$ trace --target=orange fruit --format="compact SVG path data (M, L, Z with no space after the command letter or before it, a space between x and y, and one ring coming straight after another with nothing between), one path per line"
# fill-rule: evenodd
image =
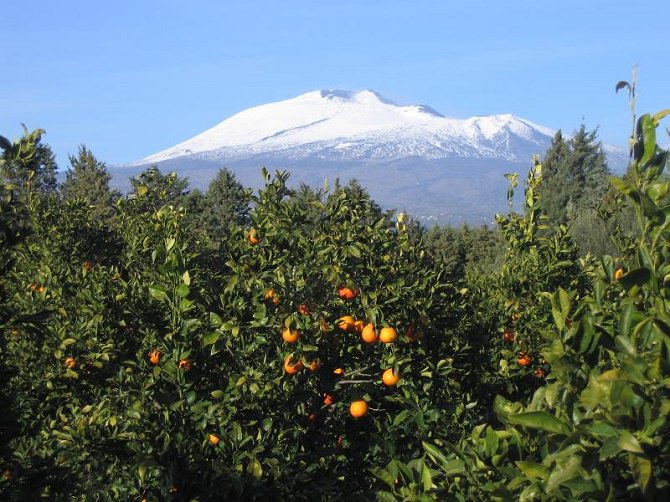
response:
M345 372L343 368L337 368L333 370L333 373L338 376L344 376Z
M258 236L258 232L255 228L251 228L248 233L247 238L248 242L252 244L253 245L260 243L262 239Z
M296 329L286 328L282 331L282 336L283 340L287 343L294 343L298 341L300 337L300 331Z
M366 401L362 400L353 401L350 405L350 413L352 417L357 418L364 417L367 413L368 409L368 405Z
M183 369L186 371L190 371L192 368L192 364L190 360L188 359L180 359L178 363L178 367L179 369Z
M298 308L298 313L299 313L304 316L309 316L311 312L311 311L308 305L306 304L300 304Z
M94 265L93 261L89 260L85 260L82 265L85 270L89 272L93 270L94 266Z
M72 369L76 367L78 365L77 364L76 360L72 357L67 357L65 360L65 365L68 369Z
M624 269L621 267L620 267L616 269L614 273L614 280L617 281L618 281L623 277L624 273Z
M220 439L218 435L214 434L209 434L208 438L210 443L213 445L217 445L220 441Z
M287 374L292 375L297 373L303 369L303 362L299 360L294 363L293 356L294 355L290 355L285 358L284 363L284 369Z
M308 420L310 423L314 423L316 421L317 417L318 416L314 413L312 413L308 416Z
M323 404L323 405L328 406L332 405L334 403L334 399L332 395L326 393L325 395L324 393Z
M338 295L341 299L350 300L356 298L358 295L358 291L356 291L351 288L345 285L340 285L342 286L339 286L337 291Z
M530 357L526 354L521 354L517 361L518 364L525 367L529 366L532 362Z
M363 329L361 333L361 337L365 343L372 343L376 342L378 338L376 330L372 323L368 323Z
M390 369L385 370L382 376L382 382L387 386L395 386L400 379L400 375L395 372L393 368L388 368Z
M386 343L390 343L394 342L397 338L397 330L391 327L384 327L380 332L379 338L381 342Z
M545 372L543 368L537 368L534 373L534 376L538 378L544 378L545 376Z
M365 325L364 321L360 320L356 320L354 324L354 331L358 333L359 334L361 334L365 326Z
M349 332L354 330L356 322L352 315L346 315L339 318L336 322L337 326L344 331Z
M515 332L514 330L510 328L506 328L503 333L503 339L507 342L513 342L515 338Z
M321 365L320 362L316 359L311 361L310 361L307 369L311 372L313 373L319 370Z
M267 300L272 300L276 295L276 291L275 293L274 289L268 289L264 294L264 299Z
M149 354L149 361L152 365L156 365L159 364L161 356L161 352L157 349L153 349Z

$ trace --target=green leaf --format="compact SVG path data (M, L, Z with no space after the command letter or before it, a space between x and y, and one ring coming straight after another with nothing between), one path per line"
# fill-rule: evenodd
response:
M629 431L624 430L620 432L619 437L617 443L623 449L632 453L644 453L644 451L637 440Z
M183 275L182 274L182 279L183 283L187 286L190 286L191 280L190 275L188 271L185 271Z
M253 458L249 463L247 467L247 473L257 480L261 479L263 472L262 467L260 463L257 459Z
M630 469L646 500L652 500L654 485L652 482L653 478L653 466L651 460L645 457L643 457L630 453L628 457Z
M636 310L634 304L626 304L622 309L621 313L619 317L619 323L618 325L620 334L626 336L629 332L631 326L633 315Z
M210 393L213 398L219 400L223 399L223 398L225 395L224 391L222 390L215 390Z
M547 479L551 471L549 467L535 462L529 461L516 461L515 463L520 470L529 478L537 478L545 480Z
M431 490L433 485L432 476L429 468L422 462L421 474L421 478L423 486L423 490L427 492Z
M534 429L542 430L551 433L567 435L570 435L570 430L566 424L554 416L544 411L534 411L509 415L507 419L510 423Z
M645 166L653 157L656 150L656 125L649 114L644 114L638 119L637 128L637 136L634 151L634 157L640 165Z
M618 436L614 436L616 437L611 437L604 442L600 449L599 456L600 461L606 460L619 454L623 450L618 443Z
M220 331L215 331L203 337L203 345L206 346L215 344L219 339L221 335Z
M163 287L159 286L150 286L149 291L150 295L155 299L160 302L165 302L168 300L168 296L166 291Z
M176 293L179 297L184 298L188 296L190 292L190 288L185 284L181 283L183 284L179 284L176 289Z
M621 277L620 282L624 288L624 289L629 290L635 286L642 286L648 282L651 278L651 273L649 269L645 268L638 268L625 274Z
M670 115L670 109L665 109L663 110L658 112L652 117L652 121L656 127L665 116Z
M220 316L214 312L210 312L210 323L216 328L218 328L222 326L223 322Z

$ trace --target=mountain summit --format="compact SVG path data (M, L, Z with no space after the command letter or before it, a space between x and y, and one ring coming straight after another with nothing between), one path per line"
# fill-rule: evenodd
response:
M235 115L191 139L141 160L135 164L159 163L171 159L190 157L213 161L220 160L228 161L266 154L287 159L302 160L312 157L340 161L394 161L405 158L416 157L430 160L452 158L483 158L527 161L532 153L542 153L554 131L511 115L497 115L463 120L445 117L428 106L421 105L399 106L371 90L356 92L332 89L309 92L294 98L250 108Z
M426 105L400 106L369 89L357 92L330 89L309 92L294 98L250 108L234 115L197 136L127 166L116 166L111 170L118 188L128 188L127 178L152 164L188 177L192 187L205 189L220 167L229 168L243 185L256 188L262 184L261 168L288 170L291 174L290 182L320 186L327 180L344 182L355 177L382 207L406 210L415 217L428 221L477 224L491 222L495 213L507 211L505 172L527 172L533 154L543 154L551 143L554 131L510 114L475 117L466 119L448 118Z

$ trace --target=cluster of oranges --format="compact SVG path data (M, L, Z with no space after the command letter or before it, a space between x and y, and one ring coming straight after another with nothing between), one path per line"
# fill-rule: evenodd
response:
M359 335L363 343L368 344L379 342L385 344L391 344L397 341L399 335L395 327L385 326L379 329L371 322L367 322L350 315L343 315L334 322L334 327L346 333L351 333ZM309 360L304 360L292 353L285 357L283 364L283 370L288 375L296 375L304 370L314 373L320 369L321 365L317 359ZM381 375L381 382L388 387L395 387L400 382L400 375L397 368L386 368ZM350 403L349 412L352 417L359 418L368 414L368 402L359 398ZM280 332L284 343L292 344L299 341L302 334L300 330L290 327L283 327ZM344 300L350 300L355 298L360 294L358 290L342 285L337 290L337 295ZM334 404L335 398L326 392L323 396L322 404L327 407ZM298 312L306 316L312 312L306 304L301 304L298 308ZM336 377L344 377L345 369L337 367L332 371ZM417 339L413 325L408 331L408 341ZM317 414L313 413L308 416L308 422L315 422ZM266 292L265 299L269 299Z

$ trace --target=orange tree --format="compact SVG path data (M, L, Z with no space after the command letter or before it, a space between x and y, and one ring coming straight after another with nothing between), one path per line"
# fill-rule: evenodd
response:
M49 322L16 337L5 334L7 367L12 374L4 388L15 405L16 424L3 455L2 494L12 501L46 496L54 499L127 498L307 498L313 491L303 488L317 482L325 494L355 493L370 498L377 479L367 469L417 459L422 440L450 434L466 412L466 397L451 389L452 362L443 349L449 347L463 308L463 296L447 283L403 225L380 212L363 192L344 188L322 197L302 198L286 187L286 174L280 173L257 195L250 228L231 227L217 251L193 239L184 209L170 205L163 190L140 183L129 197L118 202L109 224L95 220L77 200L64 205L56 197L41 199L31 206L29 220L34 231L6 282L8 302L13 308L34 314L49 313ZM371 325L385 342L366 343L361 339L362 326ZM381 376L390 369L397 382Z
M551 368L546 384L537 389L531 397L519 402L497 397L494 408L497 421L477 427L457 445L443 443L441 450L428 443L424 446L442 480L441 487L447 493L505 500L512 498L566 500L666 500L670 492L668 481L670 462L668 414L670 403L667 381L670 368L670 319L668 315L668 213L667 196L670 185L662 176L669 154L656 144L656 128L670 110L665 110L654 115L645 114L638 118L631 141L631 163L626 177L612 179L613 186L628 198L640 224L634 253L627 255L623 263L616 265L611 257L606 256L587 269L592 285L584 295L561 288L548 297L553 319L543 330L545 339L540 351ZM617 87L626 88L634 96L634 87L624 81Z

